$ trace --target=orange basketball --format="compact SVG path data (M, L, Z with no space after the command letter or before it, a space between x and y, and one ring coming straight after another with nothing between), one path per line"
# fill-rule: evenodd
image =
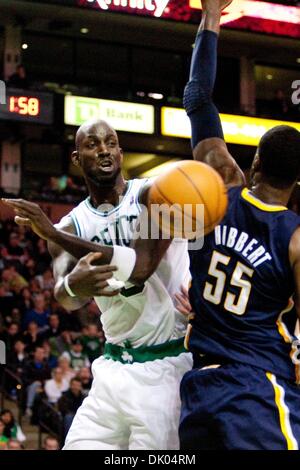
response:
M149 191L149 209L157 215L159 211L158 223L161 230L164 234L169 233L173 237L192 239L198 238L211 232L224 216L227 208L227 191L223 181L219 174L209 166L203 163L194 161L183 161L173 165L170 169L155 179ZM166 216L168 212L173 207L170 217Z

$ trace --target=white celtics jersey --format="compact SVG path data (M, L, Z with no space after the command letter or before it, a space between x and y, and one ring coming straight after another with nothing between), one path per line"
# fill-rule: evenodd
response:
M95 300L102 314L101 319L107 342L123 345L125 341L129 341L133 347L158 344L183 336L186 323L184 317L175 310L173 299L174 294L180 290L181 285L187 286L190 278L189 269L189 260L186 241L181 241L174 240L161 262L155 273L148 279L143 288L138 288L128 283L119 295L112 297L97 297ZM112 207L104 212L94 208L91 204L89 198L78 205L69 215L72 219L78 236L92 242L110 245L115 244L129 246L131 240L136 227L138 217L142 209L138 201L140 190L148 180L129 180L127 192L117 207Z

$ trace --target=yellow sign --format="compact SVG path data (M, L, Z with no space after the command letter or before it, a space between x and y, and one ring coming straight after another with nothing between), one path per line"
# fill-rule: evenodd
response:
M257 146L261 138L267 131L276 126L281 125L289 125L300 131L300 123L282 121L266 119L235 115L221 114L220 115L226 143L254 146ZM162 135L183 138L191 138L191 129L189 119L184 109L176 108L163 107L161 116L162 126Z
M84 97L72 96L65 96L65 115L64 122L68 125L78 126L90 120L97 119L102 119L107 121L117 130L135 133L154 134L154 106L127 102L115 101Z

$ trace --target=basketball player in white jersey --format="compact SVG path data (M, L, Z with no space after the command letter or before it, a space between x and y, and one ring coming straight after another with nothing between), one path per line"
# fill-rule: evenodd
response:
M95 361L92 368L94 379L91 391L76 415L66 440L65 450L88 449L179 449L178 428L180 408L179 387L182 376L192 365L191 357L184 349L185 319L176 309L173 302L174 294L189 283L189 261L186 242L163 240L136 240L135 251L129 247L141 210L141 203L146 202L147 180L124 181L121 170L123 155L116 132L105 122L98 121L79 128L76 139L76 150L72 155L73 163L81 168L89 191L89 196L54 227L37 205L20 200L9 201L17 215L16 220L19 224L30 225L37 234L48 240L49 250L53 258L54 273L56 281L55 296L66 309L75 310L84 305L93 296L102 313L101 318L107 342L104 355ZM113 273L122 283L108 290Z

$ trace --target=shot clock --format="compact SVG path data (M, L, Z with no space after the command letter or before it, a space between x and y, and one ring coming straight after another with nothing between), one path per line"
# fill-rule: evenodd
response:
M51 94L47 93L16 89L7 89L6 100L6 104L0 104L0 120L17 121L21 121L30 123L51 124L53 123L53 97Z

